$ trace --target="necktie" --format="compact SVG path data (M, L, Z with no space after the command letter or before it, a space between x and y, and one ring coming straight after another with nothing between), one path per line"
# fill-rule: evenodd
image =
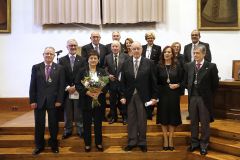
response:
M76 58L72 55L71 57L70 55L70 61L71 69L73 70L75 59Z
M191 61L194 61L194 49L196 48L196 44L193 44L191 54Z
M114 55L115 70L117 71L118 64L117 63L117 55Z
M51 68L51 66L50 65L46 65L45 68L45 73L46 81L48 81L50 76Z
M99 55L99 47L98 46L99 45L95 46L94 51L95 49L98 53Z
M136 78L137 73L139 65L138 67L138 60L136 58L134 66L134 70L135 78Z
M197 70L199 70L201 66L200 62L199 64L198 62L196 65Z

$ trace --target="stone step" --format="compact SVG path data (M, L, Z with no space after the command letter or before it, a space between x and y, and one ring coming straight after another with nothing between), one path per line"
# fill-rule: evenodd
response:
M34 146L34 136L32 135L0 135L0 147L4 148L11 147L29 147ZM103 145L106 146L113 146L117 145L119 146L123 146L127 144L127 133L116 133L112 134L103 134ZM79 147L84 145L84 140L76 136L72 136L67 139L63 140L59 140L61 139L61 135L58 136L58 137L60 144L61 147ZM150 132L152 133L147 133L147 141L149 146L162 146L163 143L162 132L157 133L155 132ZM189 144L188 143L190 134L188 133L190 132L176 132L175 135L174 139L174 143L176 146ZM45 135L45 139L49 139L49 135ZM92 141L94 144L94 135Z
M240 141L236 140L225 139L218 137L211 137L210 140L210 148L214 150L229 154L233 155L238 156L240 157Z

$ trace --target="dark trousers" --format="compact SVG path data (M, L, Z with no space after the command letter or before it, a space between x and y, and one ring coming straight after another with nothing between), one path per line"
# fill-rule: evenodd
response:
M94 121L94 125L95 143L97 145L102 144L102 115L101 107L99 106L89 110L83 110L83 118L84 136L84 141L86 146L91 146L91 129L92 121Z
M203 100L202 97L198 96L194 96L190 97L190 102L189 109L191 124L191 144L194 148L195 147L200 145L201 148L207 148L208 144L209 144L210 130L210 117L209 112L205 105ZM199 137L199 121L201 124L201 136L199 140Z
M100 94L98 99L101 105L100 109L101 107L101 114L102 120L104 120L106 113L106 94Z
M45 107L40 109L36 109L34 110L35 122L35 142L36 148L44 148L45 143L44 136L45 130L45 126L46 110L48 113L48 124L50 135L50 141L51 147L56 147L58 144L57 140L58 128L58 123L57 110L54 108L47 108Z
M83 126L82 109L80 104L79 106L79 100L77 99L69 99L68 95L65 99L64 108L64 116L65 126L65 130L64 132L68 134L71 134L73 129L73 119L74 119L77 130L77 133L81 135L83 131Z
M146 138L147 123L146 110L144 106L142 101L137 93L133 95L128 105L127 112L128 110L128 120L127 118L128 124L128 145L134 146L137 145L147 145Z
M109 96L110 102L110 114L113 119L117 119L118 117L117 112L117 108L119 108L119 110L123 118L126 118L127 116L127 107L126 105L122 105L120 102L120 93L116 90L110 90L110 98Z

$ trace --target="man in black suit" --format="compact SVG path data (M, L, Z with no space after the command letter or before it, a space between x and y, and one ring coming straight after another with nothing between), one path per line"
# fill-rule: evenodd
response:
M66 79L65 88L64 111L65 130L63 134L62 139L66 139L72 135L73 127L73 120L74 118L77 134L80 137L84 136L83 135L83 126L82 109L80 105L79 104L79 98L81 101L81 98L75 87L75 83L74 83L78 70L86 66L86 60L80 56L76 54L78 45L77 41L74 39L69 39L67 42L67 48L69 53L65 56L59 59L59 64L63 66L65 71L65 81Z
M112 40L115 41L115 40L119 42L120 42L121 47L119 48L121 49L120 52L123 53L124 49L124 43L123 45L120 41L121 37L120 32L116 31L115 31L113 32L112 33ZM112 53L111 44L113 43L110 43L106 45L107 50L107 54L111 54Z
M186 63L194 61L194 56L193 51L196 46L200 44L205 46L206 50L206 54L204 59L209 62L211 62L212 56L211 58L211 53L210 48L208 43L201 42L200 39L201 35L200 37L200 32L197 30L193 30L191 33L191 37L192 43L191 43L187 45L185 45L184 50L183 57L184 55L184 63ZM189 116L187 116L188 121L189 120ZM189 102L188 100L188 104L189 106ZM188 109L189 111L189 107L188 105ZM189 96L188 99L190 99Z
M142 56L147 58L151 60L156 64L158 63L161 55L161 46L154 44L155 36L156 35L152 32L147 32L145 35L145 39L147 42L147 44L142 46L143 47L143 51ZM153 114L154 106L149 106L147 109L147 118L151 120L152 120L152 119Z
M120 50L121 45L120 45L119 41L114 40L111 45L111 50L112 53L107 55L105 59L105 69L108 74L110 79L109 88L110 98L109 96L110 104L110 111L111 119L109 122L109 124L111 124L115 122L117 122L118 117L117 112L117 106L118 106L123 119L123 124L126 125L127 121L126 121L127 116L126 105L121 105L118 103L120 99L120 84L119 79L120 81L121 71L122 65L124 62L128 57L125 53L121 53Z
M189 109L190 118L191 122L191 144L188 150L192 152L200 147L200 155L206 155L208 147L210 134L210 124L213 120L212 112L213 98L215 92L218 87L219 81L218 72L216 64L208 62L204 58L206 55L206 47L200 44L194 48L194 59L195 61L188 63L184 66L185 68L185 85L189 92L188 92L190 100ZM201 136L199 140L199 121L201 124Z
M55 49L52 47L46 47L43 54L44 62L34 65L32 68L31 80L29 93L30 101L31 108L34 109L35 125L35 143L36 147L33 152L33 155L36 155L40 153L44 150L45 143L44 138L45 126L45 122L46 110L48 113L48 121L50 136L49 142L48 142L51 147L53 153L59 153L57 137L58 131L58 119L57 110L61 105L63 101L64 93L64 87L65 79L64 72L63 68L59 65L53 62L55 55Z
M105 57L107 54L108 53L107 50L106 46L100 43L100 41L101 37L99 32L92 32L91 35L90 40L91 38L91 43L88 44L83 46L82 49L81 53L82 57L86 58L87 60L88 58L88 54L90 50L97 50L99 54L100 59L99 64L98 66L102 68L104 68L104 63Z
M107 50L106 46L100 43L100 41L101 37L99 32L92 32L91 35L90 40L91 38L91 43L86 45L82 47L81 56L87 59L88 59L88 55L91 50L96 50L99 54L99 60L98 67L103 68L104 68L104 63L105 57L107 54ZM107 118L105 116L106 100L106 98L105 96L101 96L100 100L99 98L101 104L102 114L103 121L107 121Z
M184 57L184 61L185 63L192 62L194 59L193 53L194 47L198 45L199 44L201 44L205 46L206 48L206 53L205 60L209 62L211 62L212 58L210 48L208 43L201 42L200 39L201 35L200 37L200 32L197 30L193 30L191 33L191 37L192 43L185 45L184 50L184 54L183 52Z
M155 74L154 63L150 60L146 58L141 56L142 52L142 45L138 42L132 42L131 49L133 53L133 57L127 59L124 63L122 68L121 81L121 92L122 96L121 100L120 100L122 104L128 104L127 110L128 116L128 145L123 149L126 151L131 151L134 147L139 146L142 152L147 152L146 132L147 126L147 116L145 106L144 104L151 101L152 105L156 104L157 94L157 86Z

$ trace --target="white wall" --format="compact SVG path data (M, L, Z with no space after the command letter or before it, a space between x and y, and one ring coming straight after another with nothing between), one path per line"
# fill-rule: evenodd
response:
M0 97L28 97L29 84L30 80L31 68L33 64L41 62L43 60L42 55L43 49L47 46L53 46L58 50L62 49L65 53L62 53L62 57L66 52L66 41L70 38L76 38L80 45L84 45L90 42L90 33L93 31L94 27L87 28L82 26L68 27L57 27L45 28L34 24L34 0L12 0L12 32L9 34L0 34L0 52L1 56L0 61L0 85ZM190 32L197 27L197 1L193 0L165 0L165 22L152 26L126 27L124 26L111 28L107 27L101 29L101 43L105 44L111 42L111 33L114 29L120 31L122 36L122 42L126 37L130 37L145 44L144 35L147 31L152 30L156 33L156 38L155 43L161 45L162 47L175 41L179 41L183 46L191 41L190 38ZM217 64L219 71L219 75L222 79L231 78L232 70L232 60L240 59L240 47L238 46L240 41L240 31L201 31L201 41L209 43L212 52L213 62Z

